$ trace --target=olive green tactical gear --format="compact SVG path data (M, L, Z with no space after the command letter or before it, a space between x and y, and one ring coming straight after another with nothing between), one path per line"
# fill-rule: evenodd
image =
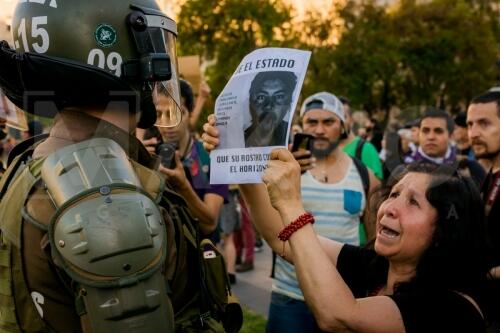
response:
M76 305L81 315L86 314L93 332L118 331L150 332L160 330L173 331L173 312L166 291L165 281L160 269L165 257L165 231L156 203L163 184L153 177L146 189L154 186L153 197L141 188L141 182L136 176L134 170L123 151L116 143L107 139L94 139L69 146L46 158L30 162L28 167L21 166L21 172L12 182L0 205L1 213L3 243L0 252L5 257L14 257L13 262L6 262L0 269L0 285L5 286L0 292L3 304L11 305L7 308L0 308L0 327L6 332L20 332L20 328L29 332L45 332L50 331L40 319L34 307L22 274L20 236L23 218L30 219L23 206L26 200L8 200L12 198L27 198L31 188L40 178L40 174L48 177L47 188L55 200L67 200L58 209L49 226L49 233L54 260L78 284ZM100 216L91 216L96 209L95 189L105 212ZM58 177L68 176L72 176L63 183L71 185L61 189L57 186ZM93 207L86 210L78 207L89 203L89 197L94 199ZM19 262L20 273L16 274L14 262ZM106 183L110 186L104 189L105 185L95 188L95 184ZM69 254L60 254L61 248L70 250ZM107 271L98 263L104 261L107 266ZM144 207L130 204L140 202ZM20 288L12 288L12 281ZM131 209L138 211L128 215ZM56 245L52 239L59 239ZM141 207L144 215L140 218ZM120 216L112 216L118 211ZM109 185L109 180L116 181Z
M172 119L177 121L181 113L176 52L177 24L162 12L155 0L85 0L39 0L35 1L19 1L12 18L12 28L14 44L12 50L4 41L0 46L0 83L10 100L20 108L31 113L52 117L59 110L71 107L106 107L110 101L125 101L129 103L129 112L142 111L140 124L145 128L152 126L156 118L156 112L152 100L152 90L161 87L173 101ZM177 126L175 122L166 126ZM41 101L54 103L37 103Z
M174 228L176 255L175 273L168 282L170 298L175 310L175 332L238 332L242 323L241 309L231 294L223 259L215 246L206 240L200 241L196 221L188 213L186 203L183 198L171 190L158 173L131 160L126 165L131 165L139 183L150 198L164 208L170 217ZM52 332L39 315L30 296L23 272L21 235L23 223L36 224L23 207L33 185L40 180L41 166L45 159L32 160L25 163L31 152L27 151L12 162L0 183L0 222L2 241L0 249L0 332ZM103 288L98 288L99 294L94 289L89 293L86 287L84 293L75 296L75 307L81 315L88 313L89 308L88 304L94 304L93 299L85 300L81 297L86 291L88 299L101 294ZM120 178L135 182L128 170L123 171L123 167L114 174L121 174ZM72 184L59 192L69 194L78 184L71 179ZM141 290L131 290L124 295L127 301L129 296L135 299ZM71 168L61 168L62 164L55 163L53 174L63 170L71 172ZM58 251L59 242L54 237L51 245L52 251ZM65 196L52 191L54 200L64 200ZM59 216L67 215L68 209L58 209ZM76 154L82 161L89 155ZM45 225L39 225L39 229L46 230ZM54 256L57 262L63 258ZM93 249L89 245L89 253ZM70 246L65 243L65 249ZM97 197L103 196L99 193Z
M0 188L3 199L0 203L0 227L1 231L0 248L0 331L7 333L34 332L51 332L41 319L35 307L26 284L23 270L21 250L21 244L22 214L25 202L31 189L38 180L43 160L34 161L28 165L24 165L20 154L12 163L2 177Z
M240 330L243 322L242 311L236 299L232 294L223 257L214 245L207 239L200 240L200 233L197 229L198 225L187 210L187 206L183 198L167 187L165 191L160 205L166 209L174 224L178 254L175 274L170 283L172 291L171 299L174 306L176 333L185 333L202 331L216 333L220 332L235 333Z
M173 309L167 296L165 282L160 269L166 258L166 236L160 211L157 205L143 189L123 149L112 140L100 138L88 140L60 149L46 158L42 168L42 178L57 209L49 225L49 237L54 263L65 271L78 285L76 292L82 297L93 332L127 331L142 332L165 331L173 330Z

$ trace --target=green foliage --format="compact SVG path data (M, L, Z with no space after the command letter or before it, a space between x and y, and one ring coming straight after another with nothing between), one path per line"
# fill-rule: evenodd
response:
M402 107L425 104L454 107L468 102L473 96L494 85L496 71L495 62L500 55L499 40L494 31L499 22L492 22L494 15L477 4L460 0L437 0L425 2L410 0L402 0L398 7L388 10L370 1L357 5L351 2L342 13L345 18L346 30L336 48L330 52L330 61L319 67L334 66L334 73L331 77L332 90L340 94L344 94L351 98L355 106L363 108L371 112L382 110L387 114L390 108L395 105ZM318 82L313 77L307 82Z
M242 59L253 50L260 47L277 46L291 46L288 36L292 36L291 13L291 8L281 0L186 0L182 6L178 21L180 54L189 55L195 54L201 55L208 66L205 73L213 95L218 96ZM207 105L200 117L201 121L205 120L207 115L212 112L211 105Z
M240 333L254 333L265 332L266 321L265 317L256 313L251 310L244 308L243 311L244 320L243 321L243 326L241 330L240 329Z
M393 93L394 78L400 61L400 55L397 51L397 39L390 33L393 27L385 9L368 1L362 8L362 12L354 20L352 13L343 12L343 15L350 15L351 28L344 33L339 44L332 54L331 58L336 65L336 69L333 75L333 91L347 96L360 108L370 111L378 109L388 110L396 99ZM351 10L357 10L354 6Z
M305 97L319 91L333 91L332 81L335 76L336 64L331 57L335 52L334 46L338 41L343 28L343 22L340 17L336 6L333 6L327 13L312 11L306 12L304 20L300 26L300 30L298 38L300 41L298 48L304 49L312 51L312 56L309 65L307 74L302 92Z
M213 65L208 67L207 74L211 88L217 95L221 91L244 56L258 47L271 46L282 46L287 44L283 37L289 35L292 27L290 23L291 19L290 8L280 0L189 0L184 3L179 16L180 54L199 54L209 63L213 62Z
M494 67L499 48L487 17L464 1L450 0L436 0L424 5L416 5L410 2L405 2L392 18L395 23L395 29L402 37L399 44L399 49L402 56L402 67L406 71L402 74L401 86L404 90L400 92L402 101L409 104L425 103L434 104L439 100L451 106L468 101L475 95L490 87L494 82Z
M356 109L364 109L370 113L381 112L387 117L391 108L395 106L403 108L418 105L437 105L455 108L465 105L472 97L495 84L495 76L500 73L496 63L500 56L500 7L497 0L433 0L429 1L401 0L389 8L374 0L357 1L351 0L341 6L336 5L328 11L307 12L301 23L291 19L295 11L281 0L187 0L182 7L179 18L180 54L200 54L209 65L206 72L214 97L219 94L244 56L257 47L276 46L294 47L313 51L302 93L303 97L323 89L348 97Z

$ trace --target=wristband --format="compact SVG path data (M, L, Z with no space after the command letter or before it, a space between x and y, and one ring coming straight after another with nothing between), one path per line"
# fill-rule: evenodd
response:
M307 212L301 215L295 220L287 226L278 234L278 237L281 241L285 242L290 238L292 234L304 226L309 223L313 224L315 220L314 219L313 215Z

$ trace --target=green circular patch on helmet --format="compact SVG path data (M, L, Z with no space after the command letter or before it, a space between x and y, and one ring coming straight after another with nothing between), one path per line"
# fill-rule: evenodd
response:
M99 46L104 47L110 47L116 43L117 39L117 33L115 29L111 25L107 24L100 24L96 29L94 33L95 38Z

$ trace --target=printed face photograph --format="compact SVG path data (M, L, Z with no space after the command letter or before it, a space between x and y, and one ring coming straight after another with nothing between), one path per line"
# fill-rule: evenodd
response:
M249 93L249 110L251 118L251 124L245 131L245 141L247 147L256 147L278 145L282 145L285 143L289 120L287 116L291 110L291 105L293 94L297 81L297 76L292 72L276 71L274 72L264 72L258 73L252 81Z

